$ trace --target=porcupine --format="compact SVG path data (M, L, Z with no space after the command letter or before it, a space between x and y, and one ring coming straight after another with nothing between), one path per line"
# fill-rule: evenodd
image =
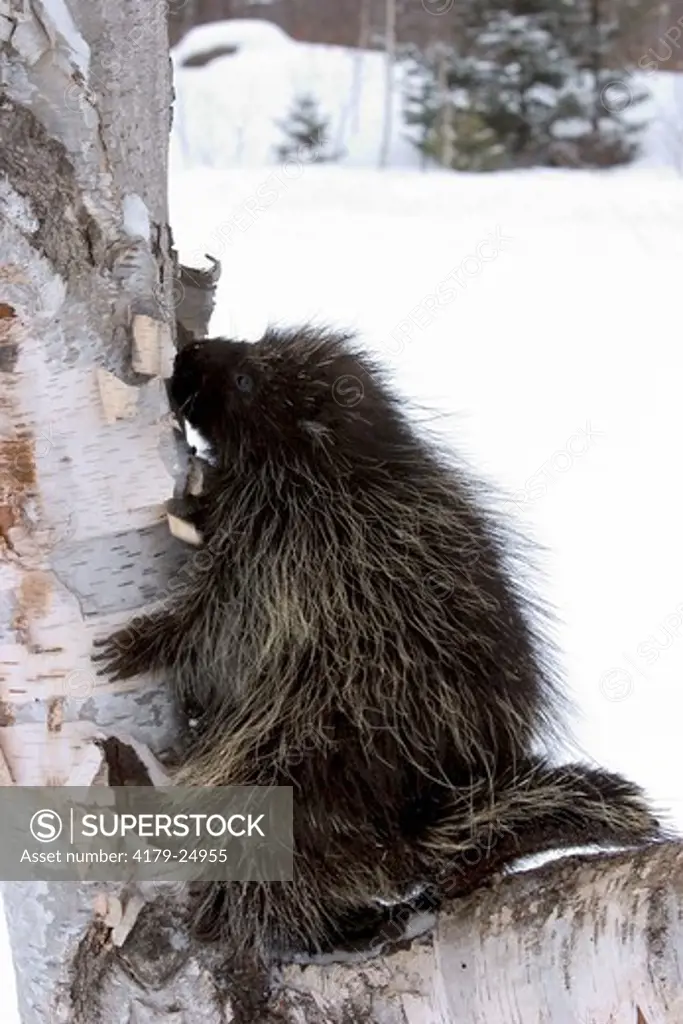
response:
M565 708L542 608L529 585L525 549L469 470L412 422L379 366L346 334L304 327L293 330L269 329L258 343L212 339L191 343L178 352L169 388L172 403L209 444L213 461L195 521L204 538L205 557L194 566L170 607L136 622L134 639L124 629L105 640L96 656L114 679L156 670L167 674L179 702L204 711L198 739L179 780L190 785L290 785L295 789L295 880L290 883L208 883L195 903L197 933L209 939L225 937L266 957L299 951L321 952L373 933L418 887L438 904L440 893L465 894L524 855L577 846L638 846L665 836L640 788L619 775L577 763L556 766L549 757Z

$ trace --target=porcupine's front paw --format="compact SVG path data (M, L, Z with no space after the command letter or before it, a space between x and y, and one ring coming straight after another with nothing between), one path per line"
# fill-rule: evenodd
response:
M150 649L143 632L133 626L127 626L104 638L96 639L93 644L94 650L90 659L98 665L97 674L113 681L125 680L148 671L153 667Z

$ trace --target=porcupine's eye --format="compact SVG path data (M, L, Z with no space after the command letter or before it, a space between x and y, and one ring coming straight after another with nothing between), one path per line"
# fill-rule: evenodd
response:
M234 377L234 383L238 390L244 393L250 393L253 389L253 383L252 379L248 374L242 373L237 373Z

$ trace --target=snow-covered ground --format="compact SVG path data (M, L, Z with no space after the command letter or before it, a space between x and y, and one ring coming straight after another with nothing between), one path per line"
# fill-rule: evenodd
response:
M212 330L256 339L267 322L293 323L307 319L354 327L390 367L418 416L445 433L472 462L510 495L510 509L545 547L543 590L558 612L558 637L568 680L579 709L574 731L584 754L639 781L679 827L683 828L683 746L679 739L683 702L683 542L681 522L680 442L683 435L678 300L683 253L683 181L672 167L682 77L657 74L646 76L656 117L640 165L619 172L521 172L480 176L421 171L398 123L388 171L376 171L384 71L381 56L292 43L278 29L259 23L236 23L197 30L179 50L186 55L227 42L242 42L243 49L202 69L179 70L172 150L171 219L181 259L194 265L210 252L224 264ZM336 134L350 152L343 166L279 166L271 158L279 134L272 121L284 114L295 91L312 88L335 121ZM15 1024L8 956L2 952L3 926L0 922L0 976L3 1024ZM355 102L349 101L354 65L363 71Z

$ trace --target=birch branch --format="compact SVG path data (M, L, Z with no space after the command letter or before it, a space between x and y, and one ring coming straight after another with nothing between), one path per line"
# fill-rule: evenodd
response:
M633 853L567 858L501 880L467 898L450 903L435 922L426 916L411 921L413 939L400 941L374 958L343 962L288 965L269 978L233 974L219 947L199 945L183 931L180 915L163 899L147 904L120 950L112 945L106 980L101 981L101 1019L109 1024L173 1019L174 1024L381 1024L678 1024L683 1020L683 845L670 843ZM153 963L163 968L163 988L149 970L150 944L154 949ZM123 978L133 975L138 982L122 1001Z
M548 1024L635 1024L639 1012L647 1024L679 1024L683 1017L683 846L668 844L636 853L590 858L572 857L504 879L490 889L451 904L429 936L373 964L289 969L284 977L292 1007L300 1004L303 991L316 1011L304 1019L291 1015L291 1021L306 1019L307 1024L340 1024L351 1007L361 1016L347 1018L397 1024Z

